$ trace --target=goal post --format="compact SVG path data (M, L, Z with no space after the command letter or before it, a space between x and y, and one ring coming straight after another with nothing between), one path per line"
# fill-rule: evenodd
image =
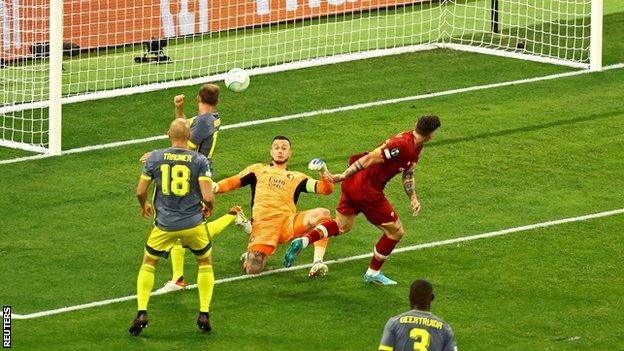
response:
M602 0L205 0L0 0L0 146L21 148L30 151L57 154L61 153L62 105L222 80L225 72L236 67L248 70L250 74L263 74L381 56L441 48L474 52L561 65L582 69L600 70L602 57Z
M63 0L50 0L50 18L49 22L50 44L49 69L49 82L48 86L49 94L49 101L48 112L49 124L48 153L52 155L61 155L62 123L62 89L63 81L62 77L63 45Z
M591 39L590 48L590 69L593 71L598 71L602 70L603 33L603 0L593 0L591 4L591 30L590 35Z

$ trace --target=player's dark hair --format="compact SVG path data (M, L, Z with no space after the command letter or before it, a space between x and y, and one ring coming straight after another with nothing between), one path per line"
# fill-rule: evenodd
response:
M434 131L441 126L440 120L438 116L434 115L424 115L419 118L416 124L416 132L422 136L426 136L430 134Z
M201 103L210 104L208 105L216 106L218 102L220 89L217 85L211 84L204 84L200 89L198 93L199 98Z
M412 308L417 308L420 310L430 310L431 301L434 299L433 288L432 284L428 281L424 279L417 279L411 284L409 297L410 303Z
M280 140L284 140L288 141L289 144L291 144L291 143L290 139L285 136L279 135L278 135L274 137L273 141Z

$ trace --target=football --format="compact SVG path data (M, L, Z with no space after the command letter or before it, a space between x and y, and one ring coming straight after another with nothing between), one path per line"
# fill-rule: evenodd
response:
M242 69L238 68L235 68L227 72L225 79L225 84L229 90L236 92L241 92L247 89L250 82L250 78L248 74Z

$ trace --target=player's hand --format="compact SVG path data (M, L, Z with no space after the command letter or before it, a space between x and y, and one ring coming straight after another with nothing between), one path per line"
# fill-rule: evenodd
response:
M327 172L327 167L324 161L320 159L315 159L311 160L308 166L309 169L313 171L326 172Z
M417 198L415 197L414 196L411 200L412 209L413 213L413 216L417 216L419 213L421 209L421 205Z
M145 164L147 160L151 154L151 152L147 152L145 153L141 156L141 157L139 161L144 164Z
M330 182L335 183L343 181L346 178L344 174L343 173L337 174L332 174L326 171L324 172L323 173L323 178Z
M213 193L215 193L216 194L220 192L220 188L217 182L213 181L211 182L211 186Z
M212 215L212 211L209 207L202 204L202 214L204 219L206 219Z
M146 202L142 207L142 214L143 218L148 219L152 218L152 207L150 204Z
M185 95L181 94L180 95L176 95L174 98L174 103L175 107L181 107L184 105L185 99Z

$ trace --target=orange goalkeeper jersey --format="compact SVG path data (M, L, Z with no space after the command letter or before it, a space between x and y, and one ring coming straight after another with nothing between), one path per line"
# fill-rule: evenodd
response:
M218 182L219 188L219 193L230 191L247 185L251 185L252 197L252 217L254 221L291 214L297 212L296 205L299 195L303 192L325 194L331 194L333 190L333 183L323 180L315 180L303 173L279 168L272 165L258 163L247 167L237 175Z

